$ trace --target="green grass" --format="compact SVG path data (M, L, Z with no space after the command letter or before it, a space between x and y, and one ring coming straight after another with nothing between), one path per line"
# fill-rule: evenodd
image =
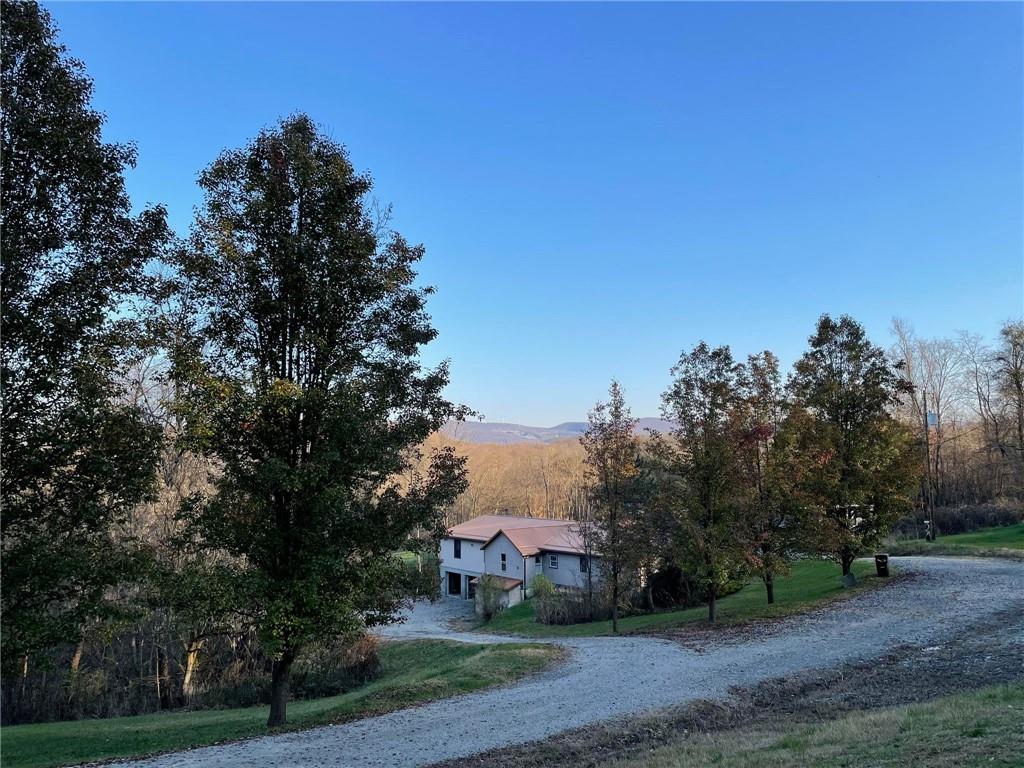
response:
M840 583L841 571L833 561L805 560L794 564L791 575L775 580L775 604L767 605L764 584L758 579L751 579L743 589L718 601L718 620L724 623L737 623L758 619L778 617L801 611L843 595L880 585L886 580L876 577L872 561L856 561L853 568L860 582L853 588L846 588ZM611 621L602 621L564 626L536 623L533 601L527 601L500 613L483 627L486 631L515 634L531 637L589 636L612 634ZM707 621L707 607L701 606L683 610L627 616L619 620L620 632L629 633L661 630Z
M1012 525L982 529L976 532L939 537L937 541L931 542L920 540L898 541L891 543L889 550L890 554L899 555L950 555L1024 558L1024 522Z
M320 699L290 702L288 709L290 730L382 713L503 683L541 670L559 656L558 648L528 644L476 645L434 640L386 643L380 650L382 672L376 680L345 694ZM0 735L4 768L39 768L176 750L266 733L267 706L240 709L179 712L99 720L84 720L5 727Z
M855 712L823 723L743 729L696 735L659 748L644 751L643 755L608 763L608 768L678 768L713 765L717 768L796 768L806 766L837 766L883 768L950 768L962 766L1023 766L1024 758L1024 684L988 688L927 703L868 712Z
M982 547L997 547L1024 550L1024 522L1013 525L983 529L975 532L943 537L939 540L965 546Z

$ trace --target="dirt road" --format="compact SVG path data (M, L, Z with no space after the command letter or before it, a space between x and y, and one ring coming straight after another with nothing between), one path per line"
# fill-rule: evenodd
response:
M696 648L661 639L641 637L568 639L556 641L572 651L570 659L551 671L516 684L354 722L168 755L135 764L156 768L175 766L218 768L250 766L416 766L466 756L494 748L538 740L560 732L611 718L723 695L733 686L749 686L769 678L877 658L900 644L937 644L1000 612L1024 610L1024 563L996 560L932 558L897 559L894 564L913 577L884 588L845 600L820 611L780 622L746 640L732 633L723 643L709 641ZM437 610L413 617L407 627L390 630L392 636L430 637L450 634ZM455 638L490 641L487 635Z

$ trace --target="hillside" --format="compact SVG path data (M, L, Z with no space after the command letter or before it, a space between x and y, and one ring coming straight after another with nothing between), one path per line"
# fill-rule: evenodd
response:
M457 422L451 421L442 428L442 433L452 439L468 443L505 445L522 443L549 444L572 439L578 439L586 430L588 426L587 422L564 422L551 427L539 427L510 423L475 421ZM659 418L650 417L638 419L637 432L644 435L648 430L665 431L671 427L671 423Z

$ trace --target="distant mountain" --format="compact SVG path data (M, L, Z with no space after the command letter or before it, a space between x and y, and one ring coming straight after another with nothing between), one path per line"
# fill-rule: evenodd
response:
M474 421L458 422L450 421L442 429L442 433L451 438L472 443L508 444L527 443L547 444L570 439L578 439L588 428L588 422L566 422L550 427L537 427L508 423L493 423ZM648 429L666 431L672 427L671 423L659 418L642 418L638 420L637 434L645 434Z

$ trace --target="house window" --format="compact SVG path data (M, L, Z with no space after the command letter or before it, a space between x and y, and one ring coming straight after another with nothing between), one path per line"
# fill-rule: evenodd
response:
M461 539L453 539L453 549L454 553L453 555L455 559L461 559Z
M581 555L579 558L579 565L581 573L589 573L590 568L589 559L586 555Z
M542 558L540 555L536 555L535 558L535 564L537 565L541 565L542 563Z
M558 569L558 556L555 554L549 554L549 560L548 567L551 569Z
M500 568L503 573L507 570L507 557L506 553L500 553Z

